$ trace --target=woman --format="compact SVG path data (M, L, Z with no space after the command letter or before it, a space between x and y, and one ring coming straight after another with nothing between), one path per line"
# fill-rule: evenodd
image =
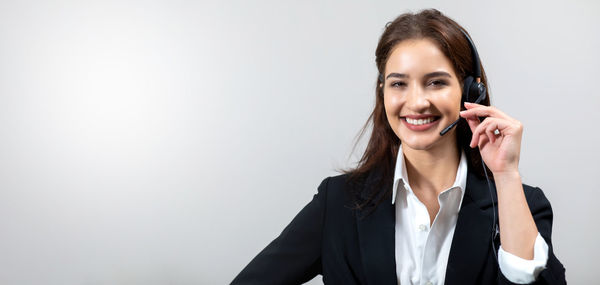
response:
M564 268L553 253L551 242L552 211L549 203L540 189L522 184L518 171L519 154L523 128L520 122L488 104L486 81L475 48L462 27L436 10L426 10L416 14L403 14L387 25L376 49L376 63L380 74L376 90L376 105L369 119L373 126L372 134L365 152L356 168L341 175L324 179L313 199L276 238L234 279L233 284L296 284L305 282L322 273L325 284L528 284L565 284ZM458 118L457 127L447 130Z

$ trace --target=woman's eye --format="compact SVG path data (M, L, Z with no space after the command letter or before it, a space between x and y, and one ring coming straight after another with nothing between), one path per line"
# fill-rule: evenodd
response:
M405 87L406 85L406 83L401 81L397 81L399 82L393 82L389 85L392 87Z
M436 87L444 86L448 84L443 80L432 80L428 85Z

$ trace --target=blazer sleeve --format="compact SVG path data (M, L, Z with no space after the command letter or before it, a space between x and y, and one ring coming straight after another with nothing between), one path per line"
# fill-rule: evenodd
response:
M230 284L303 284L321 273L321 244L326 204L326 191L329 178L326 178L320 185L312 200L300 211L282 233L263 249L238 275Z
M550 203L540 188L529 188L532 189L531 193L527 199L531 212L539 232L548 245L548 258L545 269L541 271L535 282L531 284L538 284L559 285L566 284L565 269L561 262L558 260L553 251L553 247L551 242L551 238L553 215L552 209ZM503 274L499 270L499 284L516 284L507 280Z

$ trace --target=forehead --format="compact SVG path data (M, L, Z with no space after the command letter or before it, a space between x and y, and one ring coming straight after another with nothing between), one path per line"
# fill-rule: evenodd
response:
M401 73L416 76L436 71L446 71L455 77L454 70L451 62L435 44L431 39L411 39L402 41L394 46L386 64L386 74L393 72Z

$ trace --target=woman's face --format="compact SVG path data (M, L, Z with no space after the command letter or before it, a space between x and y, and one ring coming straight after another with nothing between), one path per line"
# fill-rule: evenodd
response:
M441 137L439 133L459 117L461 98L461 86L450 61L430 39L412 39L402 41L394 47L385 67L384 94L384 103L388 122L401 141L403 147L418 150L428 150L446 143L455 143L455 129Z

